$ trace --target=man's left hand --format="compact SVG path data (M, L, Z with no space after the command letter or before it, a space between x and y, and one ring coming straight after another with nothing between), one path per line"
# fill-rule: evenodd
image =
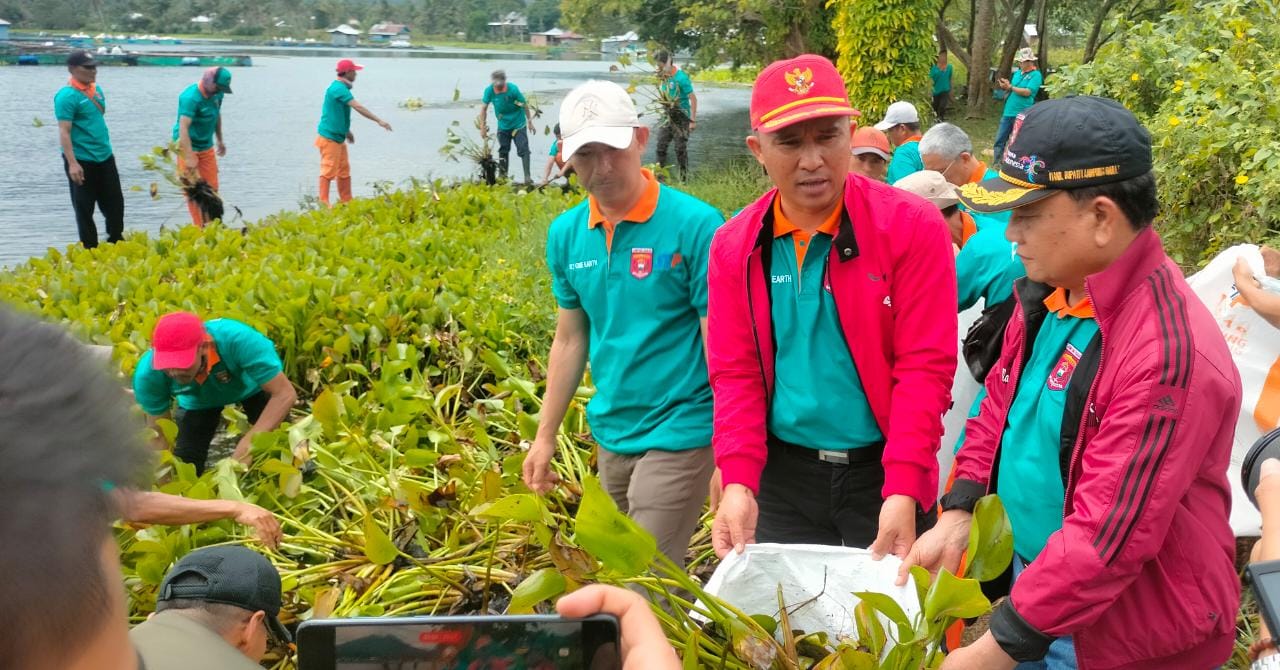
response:
M879 560L888 554L892 554L904 560L916 538L916 501L909 496L896 494L890 496L883 502L879 518L878 534L870 549L875 560Z
M971 645L957 649L949 653L941 666L941 670L1011 670L1016 667L1017 662L1002 650L989 631Z
M218 141L216 150L217 156L221 157L225 156L226 152L226 145L222 141Z
M251 450L252 446L252 434L245 434L239 441L236 448L233 452L231 457L235 460L247 466L252 466L252 460Z
M691 120L689 126L689 132L692 133L696 128L696 121Z
M531 123L529 123L528 126L528 130L531 136L532 135L537 135L537 131L535 126Z

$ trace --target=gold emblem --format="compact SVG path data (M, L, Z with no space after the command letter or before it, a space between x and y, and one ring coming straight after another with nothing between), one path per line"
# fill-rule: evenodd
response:
M991 191L984 188L978 183L970 183L962 186L959 191L965 199L976 205L998 206L1014 202L1032 191L1037 189L1015 188L1004 191Z
M805 95L810 91L814 84L812 71L809 67L802 71L798 67L789 72L785 73L785 78L789 86L788 90L797 95Z

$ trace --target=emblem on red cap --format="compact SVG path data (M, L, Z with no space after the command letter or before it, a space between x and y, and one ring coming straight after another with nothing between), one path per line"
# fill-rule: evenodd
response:
M814 79L811 67L801 71L798 67L789 72L785 73L785 79L789 86L788 90L797 95L805 95L810 91L814 84Z

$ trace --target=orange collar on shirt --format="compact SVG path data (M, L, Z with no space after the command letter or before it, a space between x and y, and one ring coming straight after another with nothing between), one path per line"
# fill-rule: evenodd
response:
M967 242L977 231L976 223L973 217L967 212L960 210L959 213L962 219L962 229L960 245L962 248Z
M786 217L781 208L781 197L775 197L773 203L773 237L776 239L791 234L796 255L797 268L803 267L803 262L810 242L814 234L823 233L834 237L837 232L843 207L843 198L839 199L834 209L824 222L811 233L798 227Z
M642 169L641 171L646 181L645 189L640 197L620 220L635 223L644 223L652 217L657 208L660 191L660 184L649 169ZM611 248L612 237L617 222L609 221L599 207L598 201L594 197L588 196L589 211L588 226L594 228L603 224L605 230L607 248Z
M905 139L902 144L905 144L913 142L918 142L922 139L922 135L918 134Z
M974 170L968 178L968 183L977 183L982 181L987 169L986 164L980 161L976 161L976 166Z
M212 345L207 348L206 363L205 367L196 375L196 381L202 384L208 377L213 367L221 360L216 348L212 336L206 335L205 343Z
M69 79L68 85L77 90L82 92L92 100L96 100L97 96L96 83L82 84L73 77Z
M1043 301L1046 308L1061 318L1068 316L1092 319L1096 316L1091 300L1087 295L1077 304L1073 307L1068 305L1065 288L1059 287Z

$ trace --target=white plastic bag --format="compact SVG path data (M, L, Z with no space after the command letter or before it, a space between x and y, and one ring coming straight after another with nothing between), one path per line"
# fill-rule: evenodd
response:
M892 555L875 562L868 550L836 546L766 543L748 545L741 555L731 551L722 561L707 584L706 590L733 605L748 615L761 614L777 617L779 611L777 589L781 585L792 628L809 634L824 631L834 638L856 637L852 611L859 601L852 593L862 591L882 593L893 598L910 618L920 610L916 589L910 580L901 588L894 584L901 561Z
M1239 300L1231 270L1238 258L1245 258L1257 277L1264 276L1263 261L1259 248L1254 245L1238 245L1221 252L1204 269L1188 278L1188 283L1213 315L1226 340L1241 377L1243 392L1241 409L1237 423L1234 446L1227 476L1232 488L1231 526L1237 536L1257 536L1260 532L1261 517L1243 491L1239 474L1242 461L1251 445L1263 434L1275 428L1280 420L1280 331Z

